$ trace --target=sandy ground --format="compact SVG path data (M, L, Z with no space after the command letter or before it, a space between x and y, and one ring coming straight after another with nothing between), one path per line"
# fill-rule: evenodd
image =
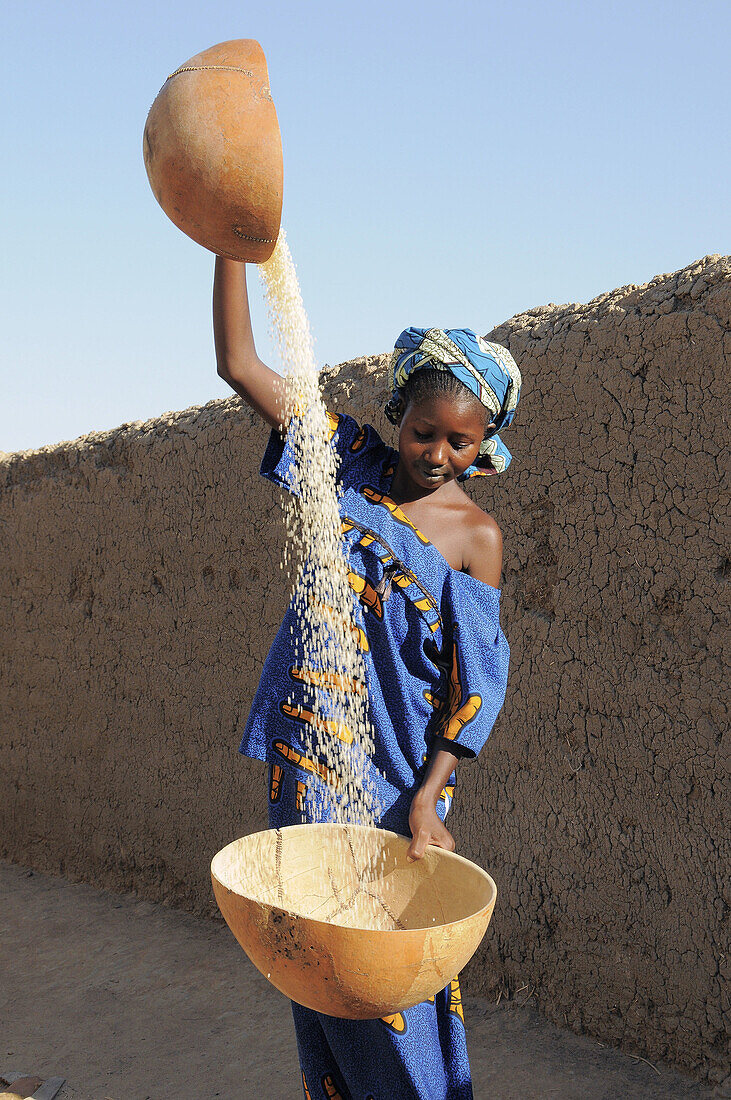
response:
M296 1100L301 1094L289 1004L254 969L223 924L197 919L179 911L0 863L0 1075L15 1072L67 1078L58 1100L200 1100L221 1097L238 1100ZM468 997L465 1006L476 1099L521 1100L555 1097L565 1100L608 1100L711 1097L720 1095L660 1065L652 1066L596 1042L553 1027L529 1007L496 1006Z

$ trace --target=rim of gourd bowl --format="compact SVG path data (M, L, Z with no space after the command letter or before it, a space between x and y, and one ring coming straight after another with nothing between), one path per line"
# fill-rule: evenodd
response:
M211 874L217 883L231 893L269 910L283 913L325 928L337 928L345 932L367 932L373 935L386 936L401 936L412 933L419 934L432 930L451 928L474 920L495 904L497 897L497 885L490 874L468 858L435 845L427 846L440 852L440 857L459 861L488 881L491 891L491 896L486 904L458 920L423 925L417 928L395 929L376 929L354 925L343 925L321 920L293 909L262 901L251 894L233 888L217 874L215 865L227 850L241 841L287 829L328 827L347 828L333 823L303 823L296 825L267 829L238 838L226 845L215 854L211 862ZM348 825L348 829L366 830L409 842L409 838L393 831L370 826Z

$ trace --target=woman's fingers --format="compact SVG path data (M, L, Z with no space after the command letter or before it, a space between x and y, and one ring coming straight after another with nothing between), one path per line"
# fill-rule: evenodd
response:
M427 844L431 841L432 837L431 831L425 828L418 828L415 833L407 853L407 860L411 862L422 858L426 849Z
M435 845L449 851L455 851L456 845L451 833L445 828L437 835L433 835L430 842Z
M424 828L418 828L413 838L407 853L407 858L409 862L423 858L427 845L431 844L449 851L455 851L456 846L452 834L444 827L438 832Z

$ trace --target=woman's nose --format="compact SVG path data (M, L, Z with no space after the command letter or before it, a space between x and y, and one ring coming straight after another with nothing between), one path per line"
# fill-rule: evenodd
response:
M425 458L435 466L443 466L446 460L447 447L446 441L437 441L432 443L425 454Z

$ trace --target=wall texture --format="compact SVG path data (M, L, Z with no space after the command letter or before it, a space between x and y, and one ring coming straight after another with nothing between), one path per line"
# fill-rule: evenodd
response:
M524 374L523 398L507 437L515 462L503 476L480 480L471 492L498 519L505 536L503 624L513 651L506 706L479 761L463 765L451 825L462 851L491 869L501 892L489 934L465 975L472 991L532 998L551 1019L721 1082L729 1071L723 1035L728 905L721 880L729 865L729 835L724 826L722 615L727 606L726 506L722 488L731 359L731 259L710 257L646 286L621 288L582 306L546 306L515 317L489 335L511 348ZM259 672L289 594L280 566L282 539L277 489L256 476L267 433L237 397L36 451L7 456L0 464L2 544L0 856L210 915L209 859L228 840L265 825L263 765L238 757L237 743ZM381 356L331 370L324 381L329 404L391 431L379 412L388 385Z

